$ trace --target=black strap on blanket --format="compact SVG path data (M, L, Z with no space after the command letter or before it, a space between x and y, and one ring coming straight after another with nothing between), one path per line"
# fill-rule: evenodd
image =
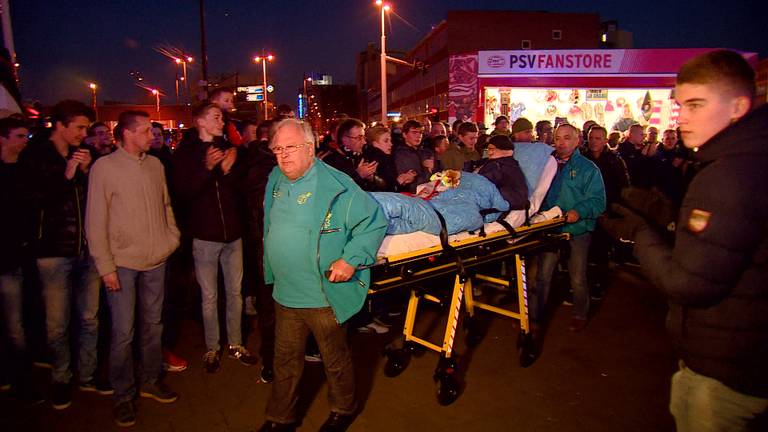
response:
M449 236L447 230L447 226L446 222L444 218L437 210L433 208L437 216L441 226L441 230L439 236L442 248L443 248L443 253L448 256L452 255L455 260L457 264L458 273L461 278L465 278L466 274L461 258L453 246L450 245L449 240Z

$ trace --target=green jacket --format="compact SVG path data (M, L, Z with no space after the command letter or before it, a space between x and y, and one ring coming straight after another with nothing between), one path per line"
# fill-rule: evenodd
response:
M318 179L315 195L314 206L308 209L313 212L313 217L317 222L317 228L310 231L310 244L316 244L318 273L321 277L318 283L332 308L339 323L343 323L360 310L365 300L370 282L370 269L358 270L348 282L331 283L323 275L337 259L342 258L348 263L357 267L370 265L375 262L377 251L386 233L387 223L386 217L378 204L372 197L357 186L354 181L345 174L327 165L319 159L315 159ZM264 239L268 235L271 223L270 212L273 201L273 192L278 181L285 178L279 167L275 167L269 177L265 191L264 214ZM269 255L265 249L264 260L265 284L273 283L274 277L269 262Z
M580 218L577 222L565 225L561 231L577 236L594 230L597 218L606 210L606 199L604 183L599 170L595 164L582 155L576 150L564 166L558 166L558 172L554 179L542 206L544 210L557 206L561 208L564 214L572 208L579 213Z

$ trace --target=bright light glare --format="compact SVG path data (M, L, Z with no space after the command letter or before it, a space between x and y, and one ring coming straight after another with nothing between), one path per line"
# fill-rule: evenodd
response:
M376 0L375 4L378 6L381 6L383 2L382 0Z
M98 86L94 83L90 83L89 86L89 88L94 89L98 88L96 87Z
M178 58L175 58L174 60L176 64L181 64L182 60Z
M391 10L391 6L387 4L388 5L384 5L384 11L388 11L387 12Z
M188 63L192 63L194 59L192 58L194 57L187 57L187 61Z
M157 89L152 89L151 91L153 95L158 95L159 93Z

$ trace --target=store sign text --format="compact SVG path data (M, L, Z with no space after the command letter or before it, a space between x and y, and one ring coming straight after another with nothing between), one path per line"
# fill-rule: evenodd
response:
M624 50L544 50L540 51L528 50L519 50L515 51L479 51L479 74L563 74L616 73L620 71L625 54Z
M579 69L583 68L590 69L609 69L612 67L613 57L611 53L603 53L599 54L556 54L510 55L509 64L510 68L543 70L550 69Z

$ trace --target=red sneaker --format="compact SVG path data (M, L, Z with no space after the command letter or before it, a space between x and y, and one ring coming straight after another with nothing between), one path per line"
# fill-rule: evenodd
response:
M182 358L179 357L169 350L163 349L162 353L163 361L163 369L169 372L182 372L188 368L188 362Z

